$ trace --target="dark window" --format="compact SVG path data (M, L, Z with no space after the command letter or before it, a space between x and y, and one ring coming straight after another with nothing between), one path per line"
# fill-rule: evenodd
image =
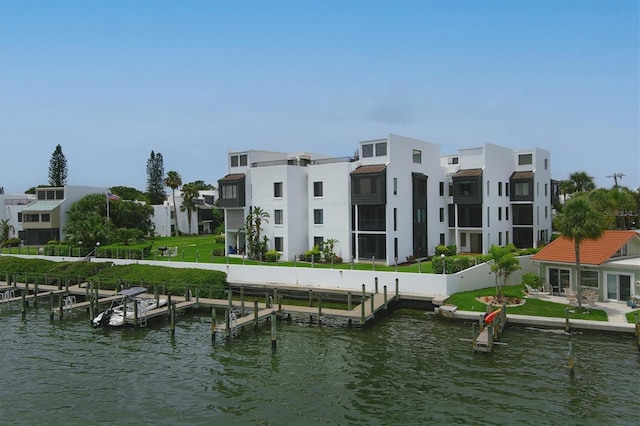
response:
M445 220L445 215L444 208L440 208L439 210L440 222L444 222Z
M502 182L498 182L498 195L501 196L502 196Z
M323 196L323 182L319 181L320 182L314 182L313 185L314 195L315 197L319 197Z
M314 209L314 224L323 224L323 209Z
M275 182L274 185L274 197L279 198L283 197L283 186L282 182Z
M50 214L42 214L41 217L41 221L44 222L50 222Z
M354 186L354 194L359 195L365 195L374 194L375 182L373 178L365 177L361 177L353 180Z
M314 236L314 247L316 247L316 246L320 249L324 248L323 247L323 243L324 239L322 236Z
M382 142L380 143L376 143L375 148L376 152L376 156L386 156L387 154L387 146L386 142Z
M282 225L283 223L283 210L275 210L274 213L274 224L278 225Z
M440 245L445 245L445 235L446 234L442 233L440 235ZM466 234L461 234L464 235Z
M528 181L526 182L515 182L514 185L514 195L517 196L530 196L530 185Z
M419 195L426 195L427 191L427 181L424 179L417 179L416 182L416 193Z
M521 165L528 165L532 164L532 154L520 154L518 157L518 164Z
M505 207L505 220L509 220L509 207Z
M18 212L17 219L18 222L22 222L23 221L22 216L22 212Z
M502 219L502 207L498 207L498 220L501 221Z
M444 196L445 195L444 192L444 187L445 183L443 182L439 182L439 194L440 196Z
M397 231L397 208L394 208L393 213L393 221L394 231Z
M283 251L283 237L275 237L274 240L275 251Z
M412 155L413 163L421 163L421 151L419 150L415 150L415 148L412 152Z
M246 166L248 162L248 158L246 154L242 154L244 155L240 155L240 166Z
M221 192L220 193L220 197L223 199L235 199L238 197L237 190L238 189L236 184L223 184L220 188Z
M238 167L238 163L239 159L238 156L234 155L233 157L232 155L230 159L231 167Z
M57 190L55 195L57 200L61 200L64 199L64 191L62 190Z
M364 144L366 145L362 145L362 156L365 157L373 157L373 144Z

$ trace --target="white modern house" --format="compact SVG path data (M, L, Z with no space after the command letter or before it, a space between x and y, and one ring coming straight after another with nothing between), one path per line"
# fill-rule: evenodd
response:
M283 153L251 150L229 152L228 174L219 181L219 207L225 210L227 254L243 253L246 249L244 223L252 206L258 206L270 216L262 225L262 234L268 238L268 247L282 252L282 258L290 260L327 240L336 240L334 252L346 261L375 261L389 265L412 258L423 258L434 253L436 246L456 244L459 251L487 253L491 244L504 245L512 242L521 247L530 247L547 240L551 233L551 195L553 191L549 165L549 152L538 149L521 152L490 144L477 148L465 149L454 155L441 156L439 145L392 134L385 138L360 142L357 157L334 158L310 153Z

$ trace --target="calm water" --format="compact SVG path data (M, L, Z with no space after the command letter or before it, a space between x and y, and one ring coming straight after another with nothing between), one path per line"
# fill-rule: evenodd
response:
M271 350L269 327L264 326L258 331L249 330L231 342L211 344L209 319L205 316L181 316L173 339L166 324L157 322L144 329L94 330L88 324L88 316L81 312L63 321L49 322L47 307L29 311L24 321L15 305L12 311L0 311L3 380L0 389L0 421L4 424L146 424L290 425L535 424L638 424L639 407L640 359L631 336L568 335L517 328L508 328L503 339L509 346L499 346L492 355L471 353L471 324L447 322L421 311L398 311L364 329L310 325L302 322L278 323L278 347L274 355ZM574 378L567 373L568 339L575 343L576 367Z

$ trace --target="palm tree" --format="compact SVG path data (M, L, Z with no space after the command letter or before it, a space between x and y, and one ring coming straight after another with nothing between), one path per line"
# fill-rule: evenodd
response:
M565 237L574 242L577 276L577 291L578 307L582 306L582 298L580 252L580 245L583 240L588 239L597 239L601 237L605 228L605 223L603 214L598 212L585 196L578 196L569 200L563 209L561 213L556 216L556 227L561 233Z
M594 190L596 187L593 178L585 172L575 172L569 175L569 180L573 183L575 192L588 192Z
M181 207L181 211L186 211L187 215L188 227L188 232L190 235L191 231L192 213L197 207L195 201L199 196L199 191L197 186L193 183L187 183L182 186L182 197L183 199Z
M178 236L178 226L177 207L175 201L175 190L182 185L182 181L181 177L179 173L175 171L169 171L164 181L166 186L172 189L172 195L174 211L174 224L175 222L174 236Z
M493 262L489 269L495 274L496 288L496 299L500 302L502 301L504 288L508 278L513 272L522 268L519 264L519 259L514 255L515 247L510 243L507 247L503 247L492 245L489 252Z
M2 219L4 220L0 220L0 242L3 242L8 240L9 238L9 234L15 232L15 227L11 224L9 223L9 219Z
M561 180L560 182L559 180L558 188L560 193L563 197L563 204L565 204L567 200L566 196L575 193L575 187L574 183L570 180Z
M266 250L266 242L260 242L260 236L262 229L262 221L268 223L269 213L264 210L260 207L254 206L249 212L245 220L245 230L247 237L247 244L249 252L253 258L258 258L261 253Z

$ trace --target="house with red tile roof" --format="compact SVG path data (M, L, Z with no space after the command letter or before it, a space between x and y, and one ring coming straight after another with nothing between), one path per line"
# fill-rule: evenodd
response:
M583 240L580 245L580 259L583 291L587 289L595 291L600 301L627 301L631 296L640 295L640 232L632 230L608 230L603 233L602 237L596 240ZM561 236L546 246L532 257L532 261L538 265L540 277L556 292L561 293L566 289L577 290L576 278L577 274L575 254L575 242L565 237Z

